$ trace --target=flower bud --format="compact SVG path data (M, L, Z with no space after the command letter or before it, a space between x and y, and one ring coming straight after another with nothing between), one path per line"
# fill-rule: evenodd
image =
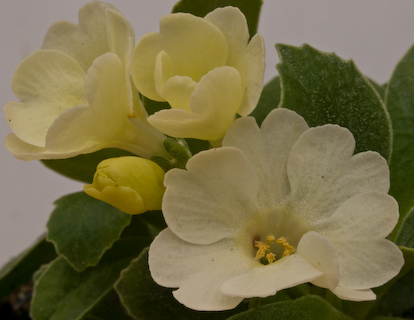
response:
M164 171L155 163L147 159L131 156L123 157L107 159L101 162L98 166L92 184L84 186L84 191L90 196L108 203L117 208L129 214L137 214L145 212L149 210L156 210L161 209L162 198L165 190L163 185Z

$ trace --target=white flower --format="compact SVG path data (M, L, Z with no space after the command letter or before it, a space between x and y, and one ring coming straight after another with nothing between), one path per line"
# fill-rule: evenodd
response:
M248 115L256 106L262 92L265 61L265 48L262 36L257 34L249 41L249 33L246 19L238 8L226 7L217 9L202 18L185 13L176 13L167 15L160 19L160 32L151 32L140 39L135 48L132 66L132 76L137 89L147 98L157 101L167 101L173 109L162 110L149 117L149 122L164 133L174 137L194 138L208 140L220 140L233 122L237 113L243 116Z
M127 150L141 156L148 157L157 154L168 156L161 145L165 136L147 122L147 114L130 80L130 67L135 38L134 30L124 16L112 5L97 1L83 5L79 12L79 25L65 21L56 22L47 31L42 48L23 60L16 70L12 82L12 89L21 102L8 102L4 109L6 119L14 133L6 137L5 142L6 146L13 155L21 160L67 158L80 154L93 152L103 148L114 147Z
M209 150L196 155L187 164L188 171L173 169L165 175L166 191L162 207L168 227L159 234L150 247L149 260L151 275L158 284L167 287L179 287L173 294L178 301L190 308L198 310L224 310L233 308L245 298L270 296L283 289L307 282L329 289L340 298L357 301L376 299L371 289L384 284L398 273L404 263L402 253L395 244L385 239L398 221L398 206L395 200L387 194L389 187L389 170L386 162L378 153L369 151L353 155L355 144L353 136L347 129L332 124L310 129L302 117L286 109L277 109L270 113L259 129L253 117L238 118L225 136L222 148Z

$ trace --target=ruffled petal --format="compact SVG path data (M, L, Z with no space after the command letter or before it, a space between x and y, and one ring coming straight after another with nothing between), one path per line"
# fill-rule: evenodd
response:
M267 297L276 294L278 291L311 281L322 275L322 271L315 268L300 256L294 254L283 258L269 265L252 269L243 274L235 276L223 283L220 289L224 294L233 297L251 298L252 297Z
M339 268L338 253L335 247L325 237L314 231L310 231L302 237L298 245L297 254L304 258L315 268L323 272L321 276L313 280L312 283L317 286L325 288L333 289L337 287L339 280Z
M355 141L352 135L347 129L334 125L323 125L325 126L308 129L297 141L292 150L287 163L287 171L291 187L291 201L295 212L311 223L327 218L345 201L353 196L361 193L375 191L387 194L389 187L389 171L386 160L377 153L369 151L353 156Z
M345 300L356 301L356 302L361 301L371 301L376 299L376 295L373 291L369 289L365 290L355 290L339 286L332 290L331 290L333 293L341 299Z
M230 7L216 9L205 16L205 20L209 21L219 28L225 37L228 45L228 54L227 65L238 69L243 80L243 88L245 92L241 105L237 112L241 115L245 116L252 112L256 106L263 88L263 84L265 65L265 46L263 38L260 34L256 34L249 43L249 33L246 18L238 8Z
M179 287L179 289L173 292L174 296L179 302L192 309L205 311L212 310L217 311L231 309L237 306L244 298L235 297L229 297L222 293L219 289L223 282L234 276L245 272L248 268L231 241L227 240L222 240L210 245L195 245L184 241L179 238L167 228L158 235L150 246L149 255L149 268L154 281L163 286L170 287Z
M221 67L213 70L203 77L195 88L190 100L190 106L193 113L190 113L184 110L172 109L162 110L150 116L148 120L152 125L164 133L171 136L176 137L194 138L205 140L218 140L222 138L227 130L233 122L236 111L240 103L242 96L241 80L240 75L237 70L231 67Z
M257 191L257 179L252 167L243 154L237 148L222 148L201 152L190 159L187 164L187 171L179 169L170 170L165 177L164 184L167 188L163 201L162 207L165 219L171 230L181 238L192 243L205 244L212 243L221 239L234 236L238 233L241 227L256 210L255 200Z
M262 209L284 204L288 199L290 188L286 170L286 165L291 149L301 134L307 130L308 126L303 118L291 110L285 109L274 109L267 117L259 129L254 118L248 117L244 117L237 119L227 132L223 142L223 146L233 146L242 150L254 168L259 181L258 204Z
M12 82L12 89L21 102L9 102L4 109L5 115L9 125L15 134L23 141L38 147L45 147L45 137L48 129L58 115L67 109L74 106L87 103L84 88L84 78L85 74L81 67L69 56L61 52L53 50L39 50L29 56L21 62L14 75Z
M316 230L328 238L338 251L340 266L340 280L339 285L350 289L363 290L382 285L398 274L404 263L402 252L394 243L384 238L392 231L398 220L398 205L392 197L386 194L374 193L368 193L353 197L340 206L336 212L328 219L315 226Z
M79 11L78 18L80 24L76 24L66 21L60 21L51 25L45 36L42 49L55 49L66 53L75 59L86 72L92 64L95 59L107 52L112 52L117 54L125 64L125 57L132 50L135 39L133 28L126 19L113 5L98 1L94 1L84 5Z

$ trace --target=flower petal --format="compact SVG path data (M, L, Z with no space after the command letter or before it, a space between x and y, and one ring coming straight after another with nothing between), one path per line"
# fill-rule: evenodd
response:
M265 46L263 38L260 34L256 34L249 43L249 33L246 19L242 12L237 8L231 7L219 8L206 15L204 19L212 23L219 28L225 37L228 45L228 54L227 65L237 68L241 74L242 79L244 79L243 88L245 92L242 103L238 111L240 115L245 116L252 112L256 106L263 88L263 84L265 65Z
M235 236L243 224L256 209L255 202L257 190L257 179L252 167L241 151L235 148L228 147L204 151L192 157L187 164L187 170L173 169L166 174L164 184L167 188L164 198L162 207L165 219L172 232L184 240L200 244L206 244L215 242L226 237Z
M308 129L297 141L292 150L287 163L287 170L291 187L291 201L295 212L311 223L328 217L333 214L340 204L355 195L365 192L375 191L385 193L389 190L389 170L385 159L375 152L364 152L353 156L355 141L352 135L347 129L334 125L323 125L325 126Z
M315 268L299 255L294 254L283 258L269 265L252 269L243 274L235 276L223 283L220 289L224 294L233 297L251 298L252 297L267 297L276 294L278 291L311 281L322 275L322 271Z
M293 111L286 109L274 109L267 117L259 130L255 118L249 117L244 117L237 119L227 132L223 142L223 146L233 146L242 150L254 168L259 181L258 206L263 209L286 203L290 190L289 182L287 177L286 168L286 164L291 150L296 141L302 133L308 129L308 127L304 119Z
M150 157L155 154L166 154L160 142L164 135L158 136L148 123L147 128L143 129L136 126L128 119L128 98L125 80L124 65L118 56L112 53L108 53L96 59L85 78L85 90L88 96L90 106L80 106L66 110L57 118L48 131L46 148L51 151L65 153L88 148L100 149L106 147L116 147L130 151L144 157Z
M398 220L398 204L390 195L371 192L353 197L341 205L335 213L328 219L315 226L316 230L329 239L338 251L340 266L340 280L339 285L350 289L363 290L382 285L398 274L404 263L404 259L400 250L395 244L384 238L392 231Z
M234 120L235 113L240 103L242 96L241 78L237 70L231 67L220 67L211 71L201 79L195 88L190 100L190 106L193 114L183 110L171 109L162 110L150 116L148 120L152 125L164 133L171 136L176 137L194 138L205 140L217 140L221 139Z
M157 55L162 51L163 51L159 32L152 32L143 36L136 45L131 66L131 74L133 81L139 92L149 99L156 101L166 101L157 94L154 73Z
M9 125L18 138L25 142L38 147L44 147L46 132L57 116L63 111L71 107L81 104L87 103L84 91L84 78L85 74L81 67L69 56L61 52L53 50L39 50L29 56L21 62L14 75L12 82L12 89L21 102L9 102L4 109L5 115Z
M356 301L369 301L374 300L376 299L376 295L373 291L369 289L365 290L355 290L339 286L332 290L331 290L333 293L341 299L345 300Z
M168 79L161 92L161 96L167 100L172 108L177 109L181 109L186 111L191 114L193 113L190 107L190 98L194 91L197 85L197 83L189 77L185 76L175 76Z
M41 147L37 147L33 145L28 144L21 140L14 134L8 134L4 140L4 143L9 152L13 153L13 156L20 160L26 161L44 159L63 159L73 157L80 154L90 153L99 150L92 148L88 148L67 153L55 152L50 151L45 148Z
M42 49L55 49L66 53L75 59L81 65L85 72L89 69L95 59L107 52L117 53L125 64L125 54L133 49L133 44L135 41L135 35L132 27L122 14L112 5L98 1L94 1L84 5L79 11L78 19L80 24L76 24L66 21L60 21L51 25L45 36ZM113 32L116 31L116 36Z
M175 75L187 75L197 82L207 73L215 68L226 65L227 55L228 50L226 40L222 33L218 28L208 21L202 18L186 13L168 14L160 19L160 32L163 48L171 58L173 62Z
M237 298L229 297L221 293L219 289L222 283L231 277L246 271L248 267L238 253L232 242L227 240L222 240L212 244L202 246L192 244L179 239L168 227L158 235L150 246L149 255L149 268L154 281L163 286L170 287L179 287L179 290L173 292L174 296L179 302L192 309L199 310L225 310L235 308L242 300L242 298Z
M313 280L312 283L317 286L325 288L333 289L337 287L339 280L339 268L338 253L335 247L325 237L314 231L310 231L302 237L298 245L297 254L304 258L315 268L323 272L321 276Z

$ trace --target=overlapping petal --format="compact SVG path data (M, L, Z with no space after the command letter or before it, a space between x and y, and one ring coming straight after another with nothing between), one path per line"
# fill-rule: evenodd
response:
M385 159L375 152L365 152L353 156L355 141L352 135L347 129L334 125L325 125L321 127L312 128L302 134L291 151L287 165L287 171L291 188L290 200L296 212L308 221L313 222L329 217L345 201L355 195L362 193L374 191L385 193L389 190L389 170Z
M207 246L193 244L182 240L167 228L160 233L150 246L149 257L149 264L152 277L158 284L168 287L179 287L179 289L173 292L175 298L180 302L190 308L198 310L224 310L231 309L237 306L243 299L242 297L230 297L224 294L220 290L220 285L229 278L247 271L248 267L240 256L238 255L233 243L227 239L219 241Z
M188 161L187 170L173 169L166 174L164 183L167 188L163 201L163 210L165 219L172 232L178 235L183 240L198 244L209 244L228 237L234 237L245 222L255 210L255 195L257 191L257 180L252 167L243 154L237 148L219 148L197 154Z
M265 52L263 38L257 33L249 43L249 37L246 19L239 9L230 7L216 9L204 18L184 13L178 13L167 15L160 20L160 32L149 33L140 39L135 48L132 69L132 77L137 88L144 96L156 101L167 101L172 108L160 111L150 117L151 124L169 136L192 138L214 141L221 141L237 114L246 115L252 111L257 104L263 87L264 63Z
M244 117L237 119L227 133L223 141L223 146L233 146L239 148L246 156L254 168L259 182L259 189L257 200L259 207L263 209L272 207L272 206L285 204L289 200L290 188L286 170L286 164L291 150L299 136L309 128L304 119L294 112L287 109L281 109L270 114L264 121L260 130L254 118L248 117Z

